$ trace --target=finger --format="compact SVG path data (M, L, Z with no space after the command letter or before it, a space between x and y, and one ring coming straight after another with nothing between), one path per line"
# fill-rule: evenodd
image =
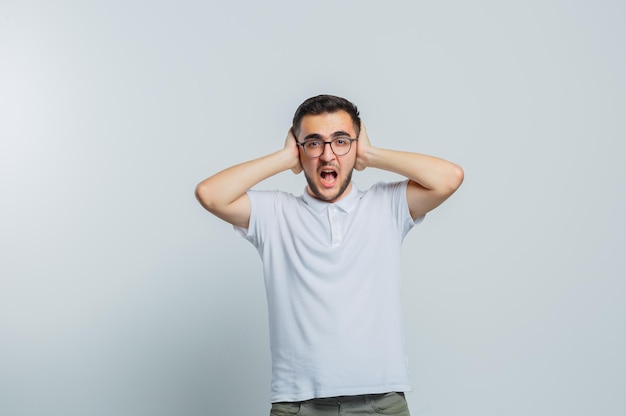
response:
M287 133L287 135L285 141L285 145L295 145L297 142L293 133L292 129L290 128Z

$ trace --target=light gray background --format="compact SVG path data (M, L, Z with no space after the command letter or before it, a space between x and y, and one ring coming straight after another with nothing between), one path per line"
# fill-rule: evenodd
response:
M462 189L409 235L404 244L405 294L409 355L415 391L407 396L413 415L625 415L625 314L626 110L625 3L618 1L515 0L418 2L328 1L219 2L201 1L2 1L0 13L0 414L7 416L267 415L270 373L265 296L257 252L227 225L202 210L192 195L197 182L220 169L280 149L296 106L307 97L325 92L345 96L358 104L374 145L438 155L463 165L467 177ZM286 171L259 186L301 192L305 180ZM368 169L354 177L360 187L396 176Z

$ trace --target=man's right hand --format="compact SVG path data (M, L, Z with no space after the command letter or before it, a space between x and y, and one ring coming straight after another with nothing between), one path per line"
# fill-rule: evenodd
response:
M298 174L302 171L302 167L300 159L300 153L298 148L297 141L295 137L291 128L289 128L287 136L285 142L285 151L289 151L293 156L293 164L290 169L294 174Z

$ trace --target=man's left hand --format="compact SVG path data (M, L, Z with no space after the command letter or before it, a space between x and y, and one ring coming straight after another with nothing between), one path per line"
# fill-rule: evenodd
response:
M357 142L357 155L355 164L355 168L357 171L361 171L368 167L367 158L368 151L372 148L364 123L361 120L360 131L359 136Z

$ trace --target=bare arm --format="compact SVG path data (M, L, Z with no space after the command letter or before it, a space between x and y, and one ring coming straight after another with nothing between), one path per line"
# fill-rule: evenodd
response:
M371 145L364 125L361 125L358 143L356 169L360 170L371 167L393 172L410 179L407 189L407 200L411 216L414 220L437 207L456 191L463 181L464 173L461 167L455 164L439 158L422 154L377 148Z
M242 163L223 170L197 184L195 192L196 197L203 207L218 217L238 227L247 228L249 224L251 206L247 191L263 180L286 170L290 169L295 173L299 173L301 169L299 154L294 136L289 130L285 143L285 147L278 151L257 159Z

